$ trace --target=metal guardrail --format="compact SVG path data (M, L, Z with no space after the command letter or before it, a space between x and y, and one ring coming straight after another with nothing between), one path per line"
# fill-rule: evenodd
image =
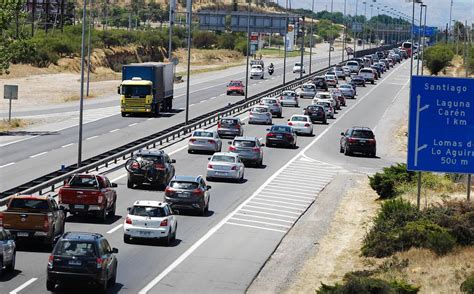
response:
M149 149L187 135L192 131L217 122L222 117L237 114L256 104L262 97L275 96L286 90L292 89L306 82L313 77L319 75L323 74L331 67L327 67L285 84L272 88L250 97L246 100L241 100L221 108L199 116L191 120L187 126L182 123L154 134L129 143L88 159L82 163L86 164L78 169L74 164L33 180L8 190L0 193L0 205L4 205L8 200L9 196L16 194L31 194L38 193L41 195L45 193L52 192L63 185L64 180L77 173L87 173L97 171L103 167L107 168L110 164L117 164L119 160L124 160L132 156L134 152L144 148ZM368 54L377 48L373 48L362 51L358 51L362 54Z

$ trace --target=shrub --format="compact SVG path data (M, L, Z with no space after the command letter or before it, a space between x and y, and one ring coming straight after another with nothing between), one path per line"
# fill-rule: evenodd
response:
M236 38L233 34L227 33L222 33L224 34L220 34L217 38L217 47L221 49L226 49L233 50L235 47L235 38Z
M454 56L454 52L447 45L443 44L439 44L434 46L433 46L426 49L424 55L424 60L428 68L433 75L437 75L449 65Z
M202 31L195 31L193 34L193 43L194 47L201 49L210 49L216 46L217 44L217 38L215 33L214 32Z
M236 41L234 50L241 52L245 57L247 54L247 43L246 38L238 38Z
M392 198L397 195L397 191L396 187L398 185L412 181L414 174L413 172L407 171L405 164L398 164L383 169L383 172L377 173L373 176L369 176L369 179L371 188L375 190L381 199L385 199Z
M474 293L474 274L473 274L470 276L461 284L460 289L461 291L465 293L472 294Z
M431 249L436 253L440 255L446 254L453 249L456 243L456 239L448 233L447 229L441 227L433 222L426 220L421 220L408 223L405 227L400 230L401 241L407 251L411 247L419 247Z

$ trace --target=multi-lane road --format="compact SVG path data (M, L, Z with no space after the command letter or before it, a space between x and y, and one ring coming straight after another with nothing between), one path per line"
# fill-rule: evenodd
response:
M48 173L57 170L63 165L67 166L77 162L77 146L78 134L77 105L64 107L56 107L16 113L15 116L42 115L54 116L68 114L71 119L48 129L44 127L43 132L34 133L30 135L23 133L19 136L2 136L0 142L0 175L2 179L0 183L0 191L4 191ZM186 86L182 84L175 87L174 111L156 118L144 117L131 117L123 118L120 114L118 97L115 93L104 99L87 103L85 107L85 123L83 133L83 159L89 158L138 139L168 128L184 121L185 94ZM242 99L241 96L225 96L226 84L231 80L245 80L245 66L240 66L222 71L207 73L191 79L190 104L190 119ZM271 77L267 72L264 80L249 80L249 96L253 95L281 84L283 73L283 60L274 60L275 72ZM286 82L299 78L299 74L292 74L292 67L300 58L288 58L286 70ZM312 70L314 71L328 66L326 53L323 58L319 55L313 55ZM334 54L334 62L340 61L341 57L340 52ZM309 56L305 56L306 71L309 65Z
M66 224L66 231L79 231L98 232L105 235L113 247L117 247L119 264L117 284L110 292L131 293L243 293L286 233L318 196L319 192L339 173L375 171L391 163L384 145L391 144L390 139L378 139L378 158L368 158L356 156L345 156L339 153L339 133L352 126L366 126L376 130L375 135L388 131L380 128L387 113L395 99L406 95L409 76L409 62L405 62L386 73L376 84L358 89L357 99L348 101L348 105L342 109L328 125L314 125L314 137L299 136L297 149L264 148L264 168L246 168L244 183L212 182L210 212L204 217L189 215L179 215L177 241L170 247L142 244L123 244L122 225L127 206L140 199L163 200L163 192L126 188L126 174L124 169L117 170L107 175L118 184L117 217L106 224L69 217ZM33 248L24 248L17 254L17 271L0 279L0 293L46 293L46 266L49 254ZM165 148L166 152L178 162L175 164L177 175L194 175L205 174L208 155L186 153L186 140ZM104 137L102 143L125 137L130 138L160 122L160 126L165 123L158 119L138 119L140 128L127 127L116 136L104 127L97 139ZM310 104L310 100L302 100L300 108L284 107L283 118L274 120L274 124L285 123L292 114L301 113L304 106ZM267 126L244 125L244 135L262 138L266 135ZM210 106L200 102L202 111L208 110ZM50 153L54 156L62 156L56 151ZM244 114L240 116L245 122L248 116ZM100 144L96 143L87 147L93 148ZM223 150L228 146L226 139ZM214 88L212 96L218 92Z

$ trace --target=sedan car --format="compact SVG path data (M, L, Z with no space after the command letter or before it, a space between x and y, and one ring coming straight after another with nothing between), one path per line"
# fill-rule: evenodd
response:
M296 148L297 140L297 135L295 131L291 126L283 125L276 125L267 130L268 132L266 136L266 146L284 146L289 147Z
M355 85L356 86L361 86L365 87L366 85L366 83L364 77L360 76L361 75L356 75L351 78L351 84Z
M298 135L299 134L303 134L311 136L313 135L313 129L312 122L309 116L305 115L293 115L288 121L288 125L292 127Z
M228 137L242 136L243 134L243 127L244 123L237 117L224 117L219 120L217 127L217 132L220 137L225 137L230 136Z
M326 82L328 86L337 87L338 83L338 81L337 77L333 74L326 74L325 76Z
M326 124L327 123L326 112L324 109L324 107L319 105L310 105L304 109L304 115L308 115L313 123L317 121L321 122L324 124Z
M226 94L229 95L235 94L238 95L245 95L244 85L242 81L238 80L233 80L228 84L227 85L227 89Z
M282 116L282 107L278 100L275 98L266 97L261 99L259 104L268 107L271 113L279 118L283 117Z
M0 227L0 253L2 253L0 256L0 276L1 278L4 268L9 272L13 272L15 268L16 254L16 244L12 235L7 231Z
M188 153L192 153L196 151L220 152L222 148L222 142L217 132L212 130L194 130L188 142Z
M234 180L238 182L243 182L245 169L239 155L235 153L227 152L228 153L223 152L219 153L215 153L209 160L207 167L206 179L209 180L220 178L218 179L227 179Z
M235 140L229 142L229 146L228 151L233 153L237 153L244 164L253 164L259 167L263 167L263 145L257 137L237 137L233 139Z
M287 90L282 92L279 99L280 101L281 106L290 106L299 107L299 102L298 95L295 91L291 90Z
M55 291L56 284L59 284L75 282L76 286L91 284L95 285L98 289L93 293L106 293L109 286L113 286L116 282L118 262L116 256L118 249L112 248L106 238L98 233L76 232L67 232L61 236L54 247L48 261L47 270L46 289L49 291Z
M169 205L165 202L144 200L138 200L132 205L134 206L127 208L128 212L123 225L123 238L125 243L129 243L133 239L160 240L164 240L166 246L170 246L172 242L176 239L177 227L177 221Z
M314 84L310 83L307 83L303 84L298 92L298 94L300 97L301 98L305 98L307 97L312 99L315 95L317 91L316 87Z
M313 99L312 104L313 105L320 106L324 108L326 118L334 118L335 116L334 108L333 107L331 102L327 100L319 99Z
M249 124L262 123L271 125L272 123L272 115L268 107L266 106L255 106L250 109L249 114Z
M346 101L345 97L341 91L337 88L333 88L335 89L330 89L330 91L335 99L339 102L338 108L336 109L340 110L340 106L346 106Z
M295 73L299 73L301 72L305 73L305 69L304 65L300 64L302 63L296 62L292 70L294 74Z
M342 84L338 87L339 89L345 97L352 99L354 99L356 94L356 90L354 89L352 85L348 84Z
M350 155L354 153L362 153L374 157L376 156L376 142L375 137L371 129L366 127L353 127L341 133L340 146L340 152L346 155Z
M209 208L210 196L210 192L211 186L207 185L202 176L175 176L170 182L165 191L164 200L174 209L189 209L197 211L202 216L206 215Z

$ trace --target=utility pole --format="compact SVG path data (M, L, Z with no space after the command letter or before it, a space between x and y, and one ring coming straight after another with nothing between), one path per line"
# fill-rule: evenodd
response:
M424 53L426 45L425 37L426 29L427 11L427 5L425 5L424 25L423 36L423 42L422 55L421 59L422 59L421 74L423 77L424 65Z
M363 40L362 44L363 48L362 48L364 51L365 47L366 38L366 34L365 30L366 32L367 16L367 2L365 1L363 1L364 7L365 5L364 12L364 17L363 34Z
M288 30L289 25L288 12L288 0L286 0L286 9L285 11L287 15L285 19L286 26L285 30L284 49L284 54L283 73L283 85L285 85L286 81L286 68L287 54ZM250 9L250 2L249 4L249 11ZM248 69L248 64L247 67ZM249 1L251 0L247 0Z
M88 41L88 50L87 55L88 53L87 64L87 75L86 92L86 96L89 97L90 83L91 62L91 32L93 28L93 24L94 20L93 15L92 9L93 11L93 0L90 0L89 6L90 6L89 16L89 20Z
M309 74L313 73L312 72L312 50L314 45L313 42L313 33L314 19L312 15L311 19L310 32L310 51L309 68ZM312 0L312 5L311 12L314 13L314 0Z
M333 12L333 4L334 0L331 0L331 25L330 32L329 45L328 62L328 67L331 67L331 54L333 47L333 31L332 26L334 25Z
M341 61L343 62L345 58L346 43L347 35L347 29L346 14L346 10L347 0L344 0L343 20L344 31L343 32L343 40L342 53L342 57ZM314 0L313 0L313 4L314 4Z
M354 44L353 53L353 58L356 58L357 38L357 33L355 32L355 28L354 28L353 29ZM355 19L354 23L356 23L357 23L358 6L358 0L356 0L355 16L354 20ZM353 23L353 28L354 26L354 24Z
M172 40L173 30L174 18L175 0L170 0L169 3L169 35L168 54L168 60L171 61L172 55Z
M301 57L300 61L301 63L300 78L304 77L303 76L303 66L304 50L304 46L305 28L305 16L302 16L301 29L301 45L300 49L301 53Z
M418 39L418 44L417 61L417 75L419 75L420 60L421 38L421 33L420 31L422 26L422 22L423 14L422 16L423 10L423 9L426 5L425 4L421 4L420 7L420 17L419 22ZM424 27L423 30L424 32Z
M80 92L79 127L78 149L78 153L77 168L81 168L82 158L82 143L83 121L83 112L84 90L84 77L85 55L85 34L87 18L86 14L87 10L87 0L83 0L83 5L82 28L81 52L81 72L80 85L81 83Z
M190 73L191 51L191 42L192 20L192 0L187 0L187 6L186 4L187 14L187 19L186 19L188 31L187 33L188 37L187 42L187 51L188 49L187 56L187 75L186 96L186 104L185 123L186 127L188 125L189 115L190 81Z
M246 60L246 74L245 93L245 101L247 101L248 97L248 93L249 73L249 68L250 48L250 18L251 2L252 1L248 0L247 15L247 41Z
M448 36L452 35L451 34L451 29L452 17L453 1L454 0L451 0L450 5L449 21L448 26Z

